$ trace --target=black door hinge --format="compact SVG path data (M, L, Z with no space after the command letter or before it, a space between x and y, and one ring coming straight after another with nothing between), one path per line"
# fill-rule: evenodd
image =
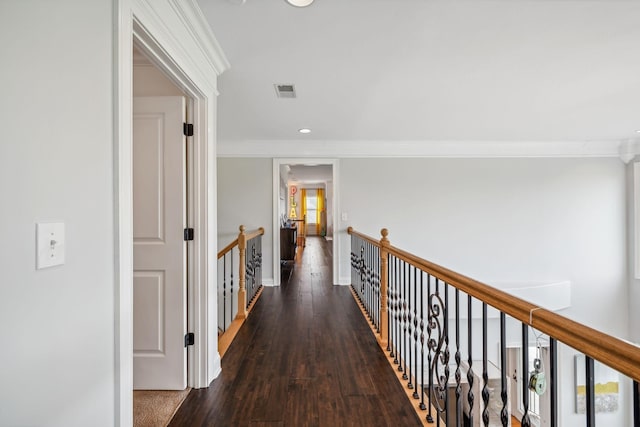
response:
M194 345L195 341L195 337L194 333L187 333L185 336L185 347Z
M185 228L184 231L184 241L193 241L194 239L194 229L192 228Z
M183 123L183 132L185 136L193 136L194 134L194 125L189 123Z

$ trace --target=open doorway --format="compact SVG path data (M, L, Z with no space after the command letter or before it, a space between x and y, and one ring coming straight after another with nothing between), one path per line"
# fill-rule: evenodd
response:
M139 424L143 420L159 425L167 424L174 412L188 394L188 346L183 345L188 334L187 322L188 296L190 289L189 278L193 276L189 261L192 248L184 233L193 210L189 202L190 185L193 181L192 171L189 166L192 162L192 139L185 124L190 122L193 101L163 73L134 43L133 50L133 155L132 159L133 185L133 376L134 400L134 423Z
M281 230L274 233L274 285L281 284L281 268L283 264L293 262L297 253L305 247L308 238L321 238L329 245L332 255L333 283L338 283L338 263L337 242L334 238L337 207L339 198L337 196L338 165L336 160L318 159L274 159L274 190L278 203L274 203L274 230Z

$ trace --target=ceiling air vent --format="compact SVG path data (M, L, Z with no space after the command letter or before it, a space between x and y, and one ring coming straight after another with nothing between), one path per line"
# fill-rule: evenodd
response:
M295 86L292 84L274 84L278 98L296 98Z

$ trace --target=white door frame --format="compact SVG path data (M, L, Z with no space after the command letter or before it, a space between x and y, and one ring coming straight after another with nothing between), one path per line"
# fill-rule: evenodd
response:
M133 41L192 101L192 118L194 125L192 174L193 178L189 196L193 205L191 224L195 231L190 263L193 271L188 305L190 329L195 335L195 344L189 356L190 372L187 383L194 388L205 387L220 373L220 359L215 338L209 339L209 331L215 331L217 326L217 295L215 291L217 239L216 172L216 155L215 151L217 76L230 66L194 0L114 0L114 156L115 290L114 300L115 346L114 362L115 370L115 426L126 427L133 425L133 328L132 309L133 305L132 212L132 99Z
M337 227L340 195L339 176L339 159L303 158L273 158L273 189L274 199L272 220L273 218L273 266L274 286L279 286L281 282L280 267L280 235L279 231L281 226L280 221L281 216L279 200L280 200L280 165L286 165L312 163L318 165L331 165L333 177L333 207L332 211L333 221L333 237L332 241L333 253L333 280L334 284L339 284L339 271L340 251L338 231ZM286 200L288 195L284 195Z

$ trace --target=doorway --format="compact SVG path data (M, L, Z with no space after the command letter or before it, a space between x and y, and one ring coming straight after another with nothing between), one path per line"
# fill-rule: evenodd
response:
M185 134L184 123L188 122L191 100L145 56L134 42L133 51L133 268L133 359L134 390L184 390L187 386L187 347L182 345L187 332L187 297L189 289L188 278L194 275L188 270L189 246L183 237L191 210L188 201L188 182L192 181L189 168L190 140Z
M274 159L273 168L273 175L274 194L278 203L274 203L273 224L273 230L280 230L284 227L295 226L298 231L302 222L304 236L312 236L316 235L326 240L331 248L333 277L334 284L338 284L339 270L339 252L338 239L334 238L339 199L338 194L338 161L329 159ZM274 285L278 286L281 282L281 252L282 244L281 233L275 232L273 241L274 267ZM298 245L304 246L304 240L298 239Z
M188 198L189 182L193 181L190 168L192 149L184 124L188 123L193 102L133 44L133 152L132 161L133 183L133 386L133 412L134 424L166 425L189 392L187 385L189 366L187 357L188 349L184 344L187 333L187 304L190 287L189 279L194 273L189 270L190 246L184 235L191 209Z

